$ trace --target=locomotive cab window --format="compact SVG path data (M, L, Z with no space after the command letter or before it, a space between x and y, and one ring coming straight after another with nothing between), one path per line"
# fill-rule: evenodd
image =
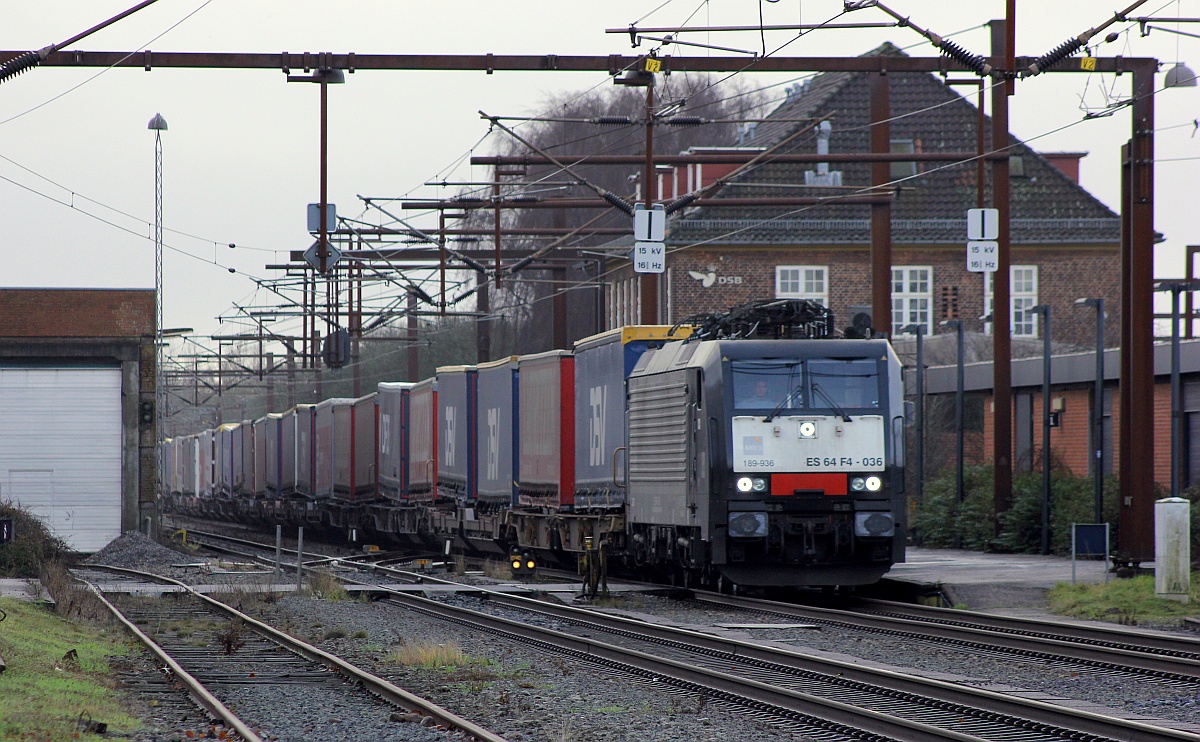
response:
M766 359L750 361L733 361L731 365L735 409L760 411L777 409L784 410L804 409L803 368L799 361Z
M820 409L880 409L880 382L877 362L873 359L851 359L823 359L809 361L806 365L806 372L810 393L810 407Z

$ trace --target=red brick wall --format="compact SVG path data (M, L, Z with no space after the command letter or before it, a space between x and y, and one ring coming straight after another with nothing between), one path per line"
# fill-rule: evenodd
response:
M1051 391L1051 399L1062 397L1065 401L1065 411L1061 417L1061 426L1051 430L1052 461L1064 466L1077 476L1089 475L1091 408L1091 396L1090 389ZM1170 383L1163 381L1154 385L1154 480L1165 487L1169 487L1170 483L1171 408ZM989 397L984 408L984 446L982 459L971 463L987 463L992 462L994 414L992 398ZM1121 420L1119 406L1119 394L1114 391L1112 411L1113 445L1112 455L1114 472L1119 470L1121 462L1118 442L1121 434ZM1038 454L1034 468L1040 468L1040 451L1042 436L1041 418L1042 402L1040 393L1034 393L1034 415L1033 448ZM1016 434L1014 409L1013 438L1015 455Z
M0 337L138 337L154 335L156 310L154 290L124 289L7 289L0 289Z
M704 247L670 252L668 263L671 272L670 323L699 312L720 311L746 301L775 298L775 265L823 265L829 267L828 286L830 304L839 330L849 324L849 306L870 304L870 253L868 247ZM1014 265L1039 264L1038 301L1053 306L1053 340L1089 348L1095 346L1095 309L1074 307L1077 298L1098 297L1106 298L1106 346L1117 345L1120 324L1119 253L1116 246L1087 248L1013 247L1011 260ZM968 331L983 329L978 319L984 312L983 280L980 274L966 271L964 247L956 246L894 247L892 265L933 267L933 332L941 332L940 320L966 319ZM709 289L689 276L689 270L702 274L714 271L717 279Z
M1154 424L1154 479L1169 490L1171 479L1171 388L1169 382L1156 384L1154 392L1154 412L1153 416Z

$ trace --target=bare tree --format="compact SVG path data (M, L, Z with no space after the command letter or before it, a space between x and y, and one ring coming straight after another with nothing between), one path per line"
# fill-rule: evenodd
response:
M614 86L558 96L547 101L537 119L512 126L521 140L501 133L497 155L534 155L538 149L557 158L645 154L646 121L652 114L655 152L676 154L696 146L736 146L744 129L742 121L756 116L765 103L765 94L730 83L715 84L711 77L679 74L658 78L653 112L647 110L645 89ZM603 278L612 267L600 247L615 241L612 235L594 234L596 228L629 226L629 217L616 209L531 208L503 211L502 226L506 229L554 228L578 231L564 238L505 237L505 249L537 250L559 242L547 255L575 258L557 271L547 270L544 263L535 262L503 281L500 290L491 293L492 312L501 316L493 325L493 348L504 347L510 352L534 352L551 348L551 298L555 291L569 290L567 336L573 340L604 329ZM556 199L596 198L596 188L632 201L640 197L644 167L582 164L565 169L538 165L500 169L501 196L550 202ZM483 229L493 225L494 213L475 210L468 222ZM491 197L491 188L461 193L467 197Z

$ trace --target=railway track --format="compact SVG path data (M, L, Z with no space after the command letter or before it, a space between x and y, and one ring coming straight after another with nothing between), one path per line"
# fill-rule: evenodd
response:
M1097 671L1130 673L1165 681L1192 684L1200 683L1200 639L1132 630L1120 627L1107 628L908 605L883 601L857 601L854 610L803 606L751 598L696 591L693 598L699 602L793 620L800 620L839 630L849 629L950 644L974 651L999 653L1016 659L1070 663Z
M692 693L757 714L789 730L818 739L1099 740L1200 740L1199 734L1069 708L1061 705L827 659L815 658L798 652L491 591L476 585L469 589L486 597L473 609L453 604L379 586L372 587L391 604L585 662L684 693ZM364 563L356 567L396 580L454 584L452 580ZM763 611L792 606L716 596L731 605L744 600L743 609ZM340 566L349 567L348 560L337 558Z
M1047 661L1074 665L1095 672L1132 674L1167 682L1191 684L1200 683L1200 638L1170 635L1115 626L1107 627L1003 616L858 598L848 608L825 608L699 591L689 592L699 602L811 623L835 629L850 629L941 643L1026 661ZM244 539L207 533L203 536L259 548L268 548L263 544ZM366 557L321 557L327 561L366 563L373 561ZM387 571L379 559L377 572L408 580L403 571ZM436 575L420 575L421 581L437 581Z
M893 739L1090 740L1200 740L1200 735L1092 713L1030 699L834 660L769 646L509 595L489 593L485 602L521 613L519 617L493 616L485 620L458 606L447 606L410 594L399 594L388 598L411 609L452 614L454 620L473 622L482 629L506 632L531 641L550 641L601 660L621 662L681 683L695 683L742 697L728 699L753 705L786 718L788 714L809 714ZM547 630L538 623L557 625L557 629ZM892 721L881 727L881 716Z
M183 582L159 575L114 567L92 566L74 573L93 590L207 713L243 740L254 742L262 739L256 729L269 732L285 718L291 726L307 726L307 734L322 736L322 725L337 725L323 739L341 739L346 722L325 712L330 707L359 712L363 715L386 720L389 711L398 710L421 717L421 724L454 730L481 742L504 742L503 738L433 703L412 694L333 655L251 617L233 607L195 591ZM174 593L154 599L134 598L124 593L134 581L168 586ZM243 715L231 710L241 705L250 710ZM315 689L316 693L298 693L297 688Z

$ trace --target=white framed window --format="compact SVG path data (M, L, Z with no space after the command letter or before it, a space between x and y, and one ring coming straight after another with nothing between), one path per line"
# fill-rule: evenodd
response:
M776 298L789 298L814 300L828 307L828 270L827 266L776 265Z
M905 266L892 268L892 285L891 290L892 312L892 325L891 332L893 336L903 334L902 329L909 325L919 325L924 327L927 334L932 334L932 275L933 271L931 266Z
M1011 265L1010 270L1010 324L1012 336L1038 338L1038 316L1030 310L1038 303L1038 265ZM984 302L985 316L990 316L993 311L993 273L986 271L983 275L984 283ZM984 323L984 332L990 334L993 324L989 321Z
M890 178L896 180L913 176L917 174L917 166L915 161L900 161L890 163ZM911 154L916 152L914 139L891 139L890 148L891 153Z

